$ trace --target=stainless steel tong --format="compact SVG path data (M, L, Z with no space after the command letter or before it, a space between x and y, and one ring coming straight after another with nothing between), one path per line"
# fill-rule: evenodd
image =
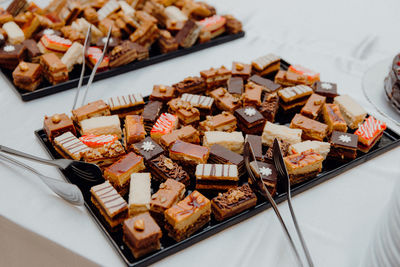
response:
M299 266L304 266L299 253L295 245L292 237L280 213L276 203L269 192L262 180L260 175L258 178L253 172L250 166L250 157L255 161L255 166L259 173L259 167L255 156L254 151L250 143L246 142L244 149L244 158L246 167L250 178L252 183L259 193L264 197L270 202L275 213L289 242L297 262ZM302 248L307 260L308 266L313 267L314 265L312 261L311 257L302 235L295 216L291 202L290 183L284 163L278 140L275 138L273 149L274 160L275 166L281 178L286 184L287 189L289 193L286 194L291 215L292 215L292 219L295 226L296 232L300 240Z
M80 89L82 86L85 70L86 56L88 55L88 51L90 47L91 41L91 33L92 25L90 25L87 32L84 44L82 58L82 66L80 78L78 84L77 91L74 100L74 102L72 110L74 110L76 107L79 95ZM92 71L85 89L81 104L82 107L85 103L86 99L88 90L91 85L96 74L98 68L100 64L101 64L103 60L108 47L110 36L111 38L111 32L112 28L110 25L108 32L104 47L101 56L96 63Z
M76 185L68 183L46 176L39 172L35 169L17 160L0 153L0 159L24 168L36 174L52 191L65 200L74 205L84 205L84 199L81 191Z

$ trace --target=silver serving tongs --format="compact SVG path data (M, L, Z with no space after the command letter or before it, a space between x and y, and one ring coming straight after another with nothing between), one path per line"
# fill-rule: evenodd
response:
M289 176L283 158L282 152L278 141L275 137L273 147L273 159L275 167L286 185L287 195L287 201L291 215L295 228L303 249L305 255L309 266L312 267L314 266L312 259L301 231L297 221L291 201L291 188Z
M84 79L85 66L85 62L88 51L90 47L91 41L91 29L92 25L90 25L87 32L83 49L82 62L82 68L80 78L78 84L77 91L75 97L73 106L72 110L76 109L76 105L78 100L80 89L82 87L83 77ZM102 53L101 57L99 59L96 63L92 71L85 89L84 95L81 104L82 107L85 103L85 102L87 95L88 90L92 83L96 73L99 66L102 62L104 58L104 56L107 50L109 41L111 34L112 26L110 26L108 32L107 37Z
M257 160L255 156L254 151L250 143L246 141L244 148L244 157L246 168L249 174L249 176L253 186L252 187L256 190L271 203L271 205L279 221L291 247L299 267L300 266L304 266L297 249L285 223L280 213L276 203L269 192L262 180L261 177L257 177L253 172L250 166L250 156L255 162L255 166L259 173L259 167L257 163Z

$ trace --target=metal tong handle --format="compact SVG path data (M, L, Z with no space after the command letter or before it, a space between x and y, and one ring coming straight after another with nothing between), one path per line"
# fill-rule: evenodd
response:
M280 213L275 201L274 200L265 185L262 181L261 179L256 179L256 178L251 170L249 162L249 152L251 152L252 156L256 163L256 167L259 172L259 169L256 158L254 154L254 150L249 142L247 142L246 141L244 150L246 167L253 182L257 183L259 190L260 188L259 193L269 201L280 223L289 243L291 248L295 255L298 265L302 267L303 265L300 256L292 238Z
M88 51L91 41L91 30L92 24L90 24L90 25L87 32L83 48L82 59L82 67L80 77L78 84L77 91L75 95L72 111L73 110L77 107L76 106L77 102L80 90L80 89L82 86L83 79L85 70L86 63L85 63L87 51Z
M287 171L286 166L283 160L282 152L280 148L279 142L275 137L273 147L274 152L273 157L274 163L277 168L278 172L285 181L286 183L287 194L286 196L288 205L295 228L298 237L302 246L303 251L306 257L308 265L311 267L315 266L314 265L309 251L302 233L297 220L292 204L291 197L291 189L290 180Z
M4 145L0 145L0 152L1 152L17 156L22 157L26 159L35 161L49 165L59 167L56 163L53 162L53 160L44 159L39 157L28 154L24 152L19 151L5 146Z
M32 172L38 176L52 191L65 200L69 202L74 205L83 205L84 203L82 192L80 190L76 185L67 183L50 177L44 175L39 172L35 169L17 160L7 156L0 152L0 158L15 165L19 166L28 170Z
M87 95L88 90L91 85L96 74L97 70L99 66L102 62L103 60L108 47L109 40L111 35L112 26L110 26L108 32L107 37L102 53L101 57L98 60L95 65L89 78L89 80L87 84L85 89L84 94L81 105L82 107L85 103L85 102Z

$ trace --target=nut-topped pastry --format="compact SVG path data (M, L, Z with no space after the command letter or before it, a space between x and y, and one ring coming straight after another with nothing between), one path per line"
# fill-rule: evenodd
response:
M123 239L126 245L128 246L135 258L139 258L156 250L160 250L160 239L162 236L162 232L160 228L155 221L148 212L139 214L124 221L123 226Z
M206 90L206 86L205 81L202 77L187 77L182 81L178 83L172 85L176 90L179 94L187 93L196 94L202 93Z
M189 186L190 180L188 173L180 165L173 161L169 158L163 155L159 155L148 162L148 166L152 171L154 179L160 182L164 182L168 179L172 179L182 183L186 186Z
M322 96L319 95L314 93L308 99L305 105L301 110L301 114L308 117L315 120L321 111L323 106L324 106L326 99L326 97Z
M172 146L175 141L179 140L184 141L190 143L199 144L200 142L200 134L193 126L189 125L190 126L185 126L177 130L174 130L170 133L162 136L160 140L160 143L163 147L168 148Z
M179 119L180 123L183 125L187 125L192 124L199 121L200 119L200 111L196 108L189 102L183 100L179 98L175 98L168 102L169 108L169 112L176 114Z
M160 184L159 189L156 193L151 196L150 207L150 213L156 220L160 225L164 225L164 212L175 204L180 201L184 198L185 190L185 185L175 180L171 179L167 179L166 181Z
M231 114L231 113L224 111L222 113L214 116L207 116L205 121L200 122L199 125L199 129L204 132L207 131L222 131L231 132L237 129L237 121L236 117Z
M209 95L213 98L214 98L216 105L220 110L232 112L241 106L241 103L239 98L235 97L229 93L228 93L226 89L222 87L221 87L211 91Z
M56 114L52 116L45 116L44 121L43 127L49 140L51 141L56 137L66 132L70 132L74 135L76 135L76 131L72 121L65 113L61 113L63 114Z
M246 106L257 106L261 105L261 95L263 90L262 86L256 84L252 82L248 82L245 87L245 91L243 95L243 105Z
M244 184L243 186L239 187L233 188L224 193L219 193L218 196L213 198L211 202L212 211L216 220L218 221L222 221L235 215L256 205L257 200L256 196L248 185Z
M215 88L221 86L225 86L226 83L231 76L231 71L226 68L225 66L221 66L221 67L217 69L213 68L203 71L200 72L201 76L205 81L207 88L210 89Z
M293 118L290 124L290 128L299 129L303 130L302 131L302 138L307 140L308 139L314 140L321 141L327 136L328 130L328 125L319 122L315 120L310 119L300 114L296 114Z
M232 67L231 74L232 72L232 77L241 77L246 80L247 79L250 77L251 73L251 65L238 62L234 62L232 63Z
M168 235L178 242L188 237L194 233L210 221L211 207L210 200L205 197L197 191L194 191L184 199L165 211L165 217L166 223L165 227L168 232Z
M150 96L150 100L155 101L167 102L173 99L174 95L175 95L175 91L174 87L162 85L154 85L152 93Z

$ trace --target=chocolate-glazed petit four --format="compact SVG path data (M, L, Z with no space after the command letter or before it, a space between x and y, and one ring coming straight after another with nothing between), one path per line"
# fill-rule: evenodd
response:
M160 114L163 107L163 103L159 101L149 101L145 106L142 115L144 121L146 132L148 132L149 133Z
M262 77L258 75L254 75L250 77L249 80L250 81L256 84L263 86L263 90L270 93L270 92L274 92L282 88L280 84L275 83L272 81L268 79Z
M202 77L187 77L182 81L173 85L172 85L176 90L179 94L188 93L195 94L202 93L206 90L206 86L205 81Z
M326 97L328 103L332 103L334 98L337 96L338 96L337 89L337 83L323 82L318 81L313 84L313 88L316 94L317 93L318 94Z
M0 67L8 69L13 70L18 66L19 62L25 60L26 58L26 49L25 45L21 44L15 45L7 44L0 48Z
M182 183L186 186L188 186L190 182L190 178L187 172L180 165L173 161L169 158L163 155L161 155L155 158L154 158L148 162L148 167L151 169L154 179L160 182L164 182L168 179L172 179Z
M236 97L240 97L243 94L244 90L244 85L243 78L239 77L230 77L228 81L227 88L229 93Z
M277 180L277 172L274 165L269 163L258 161L257 162L253 161L249 164L254 174L263 181L263 182L272 196L274 196L276 192ZM251 185L251 181L249 178L249 182Z
M347 161L352 160L356 158L357 154L358 135L336 131L333 131L330 139L331 147L328 157L335 160L343 161Z
M145 139L137 143L134 144L129 148L134 150L134 151L142 156L146 162L149 160L154 158L164 153L164 151L161 146L156 143L151 137L146 137Z
M261 134L263 131L264 126L266 121L264 117L256 108L251 106L246 107L235 110L235 115L238 119L238 125L241 131L247 134Z

